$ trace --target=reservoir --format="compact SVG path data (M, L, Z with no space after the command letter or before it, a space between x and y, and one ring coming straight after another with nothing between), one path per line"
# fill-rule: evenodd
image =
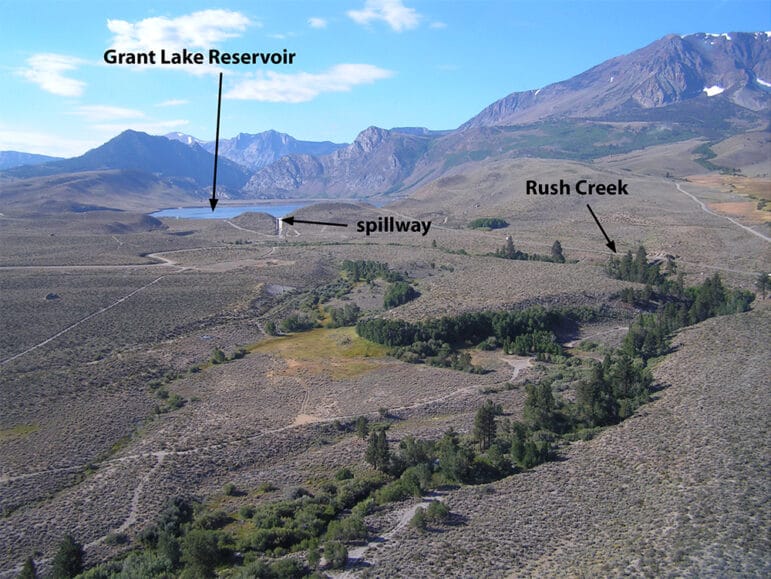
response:
M266 202L247 205L225 205L219 204L213 213L207 200L204 206L171 208L152 213L151 216L157 218L211 219L230 219L248 212L260 212L269 214L277 218L287 216L299 209L308 206L313 202L274 203Z

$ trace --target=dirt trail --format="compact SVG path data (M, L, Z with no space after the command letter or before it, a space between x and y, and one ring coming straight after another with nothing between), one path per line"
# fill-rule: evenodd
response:
M113 269L157 267L175 267L177 271L162 275L110 304L84 317L44 340L12 356L0 361L0 366L4 365L29 353L49 343L91 319L119 305L132 297L165 278L195 268L188 266L182 266L173 260L162 256L166 254L220 248L216 246L212 247L177 250L147 254L147 257L161 261L155 264L137 265L93 266L40 266L39 269L47 269L51 268L60 269L98 268ZM269 256L276 251L275 245L266 253L255 258L262 259ZM5 266L0 269L39 268L36 266Z
M345 579L354 577L354 568L361 564L367 551L371 548L382 544L392 538L403 529L408 526L410 522L419 508L427 509L431 503L437 501L442 502L446 500L445 494L438 492L432 492L425 495L420 503L412 505L400 511L398 522L394 527L384 534L369 541L366 545L353 548L348 551L348 560L346 566L346 570L338 573L330 573L330 576L339 579Z
M523 357L506 357L502 360L510 366L513 370L512 376L510 380L513 382L519 376L520 372L529 368L533 365L534 358L530 357L523 358Z
M267 237L275 237L278 233L279 225L276 225L274 234L269 234L246 228L239 225L231 221L226 219L224 222L238 230L251 233L262 236Z
M57 338L80 326L80 325L97 316L119 305L140 292L169 276L187 269L183 268L177 272L163 275L144 285L112 303L84 317L44 340L30 347L25 350L10 357L0 361L0 366L4 365L25 355L51 342Z
M735 225L760 238L768 242L771 242L771 238L751 228L740 223L731 217L714 212L704 203L688 191L684 190L679 183L675 183L677 190L689 197L699 205L704 212L716 217L728 220Z

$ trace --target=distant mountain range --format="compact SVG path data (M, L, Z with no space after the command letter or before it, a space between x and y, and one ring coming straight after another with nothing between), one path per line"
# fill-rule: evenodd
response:
M771 106L771 33L669 35L629 54L616 57L570 79L535 90L513 93L490 105L452 132L410 127L384 129L372 126L362 131L351 144L303 141L275 131L240 135L220 141L218 193L227 198L359 198L406 195L420 185L461 171L460 167L504 158L535 157L584 160L697 137L714 141L749 131L768 131ZM16 181L90 172L89 183L114 183L123 170L135 180L137 172L151 175L157 182L144 188L145 193L170 190L177 201L182 193L198 200L211 188L214 143L176 132L160 138L128 130L101 146L73 159L53 160L17 153L0 164L26 164L0 172L2 182L15 181L14 191L25 190ZM109 170L109 179L96 179L93 173ZM71 182L83 187L83 179L69 178ZM160 192L157 205L166 204Z
M306 141L298 140L287 134L271 130L255 134L241 133L230 139L220 139L219 154L226 158L251 170L256 171L270 164L287 155L311 155L316 156L325 155L345 146L345 144L338 144L327 141L321 142ZM206 142L191 136L181 133L170 133L165 136L189 145L198 144L210 153L214 153L215 145L214 141Z
M26 178L104 170L117 170L138 171L165 178L182 187L200 189L212 186L213 155L196 143L189 146L176 141L139 132L127 130L103 145L91 150L79 157L34 165L26 165L5 171L3 175L18 178ZM218 185L222 185L223 189L237 193L249 180L249 170L226 159L221 159L218 168Z
M61 158L35 154L13 151L0 151L0 171L25 165L33 165L60 160Z

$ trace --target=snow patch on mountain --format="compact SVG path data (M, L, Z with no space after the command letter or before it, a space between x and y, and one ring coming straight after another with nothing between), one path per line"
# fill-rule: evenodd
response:
M710 87L705 87L703 90L707 95L709 97L715 96L721 94L725 90L724 88L719 86L720 85L714 85Z

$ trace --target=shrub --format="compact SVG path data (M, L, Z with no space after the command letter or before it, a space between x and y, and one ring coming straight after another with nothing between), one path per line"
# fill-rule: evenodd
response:
M349 541L353 541L366 538L368 534L368 530L361 517L354 515L338 520L332 521L329 525L326 537L331 540Z
M293 313L281 322L279 326L282 331L287 332L300 332L308 330L315 326L315 322L310 319L305 313Z
M333 569L340 569L344 568L347 562L348 555L347 548L339 541L331 540L333 541L327 541L324 546L324 553L328 566Z
M182 542L182 559L189 571L201 577L208 577L212 576L212 571L222 559L222 553L218 543L218 537L216 533L208 530L198 529L193 529L186 534Z
M354 476L352 472L349 468L345 467L338 470L335 475L335 479L339 481L348 480L353 478Z
M212 352L210 359L211 364L220 364L226 362L227 359L224 351L219 348L215 348Z
M250 519L254 516L255 510L253 506L242 506L239 510L239 516L244 519Z
M450 515L450 510L442 501L432 501L429 505L426 514L427 519L434 522L444 522L448 520Z
M415 513L410 521L410 526L420 531L425 531L427 527L427 521L425 511L425 509L421 507L418 507L415 512Z
M114 546L128 543L130 540L128 536L124 533L109 533L105 538L105 543L108 545Z

